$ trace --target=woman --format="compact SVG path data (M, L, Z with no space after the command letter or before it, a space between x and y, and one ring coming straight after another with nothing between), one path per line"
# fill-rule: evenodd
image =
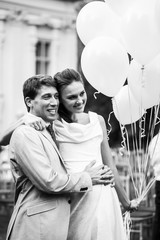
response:
M112 240L125 240L126 238L123 226L123 221L119 201L119 199L126 210L131 210L136 209L138 205L134 200L130 202L121 184L117 170L112 160L110 149L108 143L105 122L102 116L100 116L93 112L85 113L84 110L87 98L82 79L79 73L71 69L67 69L54 75L54 80L56 83L60 99L59 116L59 120L56 120L54 126L57 140L59 144L59 149L64 159L68 171L72 172L81 171L91 161L95 159L97 164L102 163L110 167L114 174L116 192L114 188L109 185L93 185L93 191L88 193L72 194L71 197L71 213L68 240L103 240L107 239ZM43 122L38 120L34 127L38 129L43 129ZM17 124L20 124L25 120L23 119Z

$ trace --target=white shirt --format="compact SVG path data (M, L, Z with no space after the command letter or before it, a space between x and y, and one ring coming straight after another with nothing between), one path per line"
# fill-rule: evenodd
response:
M158 134L154 136L149 145L148 153L150 157L151 161L151 166L152 164L154 172L156 179L156 180L160 181L160 131Z

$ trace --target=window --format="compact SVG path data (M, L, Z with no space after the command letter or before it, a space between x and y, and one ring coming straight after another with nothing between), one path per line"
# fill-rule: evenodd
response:
M50 62L50 43L49 41L41 40L37 42L36 47L36 74L48 74L48 70Z

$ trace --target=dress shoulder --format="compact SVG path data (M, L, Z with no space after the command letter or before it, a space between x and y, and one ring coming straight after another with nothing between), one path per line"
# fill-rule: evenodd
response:
M85 141L92 138L96 136L100 136L102 135L102 131L100 123L98 118L98 114L97 114L93 112L88 112L90 121L86 124L74 123L68 123L64 120L62 118L62 121L57 120L54 122L55 128L56 137L58 141L69 141L76 142Z

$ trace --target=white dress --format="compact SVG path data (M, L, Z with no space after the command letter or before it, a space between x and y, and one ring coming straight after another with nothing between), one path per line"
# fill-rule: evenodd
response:
M123 224L122 215L118 198L115 189L109 185L106 186L102 185L93 185L93 191L86 193L71 193L71 213L69 231L68 240L126 240ZM56 137L59 143L59 147L61 154L65 161L66 167L69 172L78 172L83 171L87 164L89 164L92 160L96 160L96 165L102 164L102 161L100 147L103 137L102 129L97 114L89 111L90 123L85 125L77 123L68 123L62 119L62 123L56 119L55 124Z

